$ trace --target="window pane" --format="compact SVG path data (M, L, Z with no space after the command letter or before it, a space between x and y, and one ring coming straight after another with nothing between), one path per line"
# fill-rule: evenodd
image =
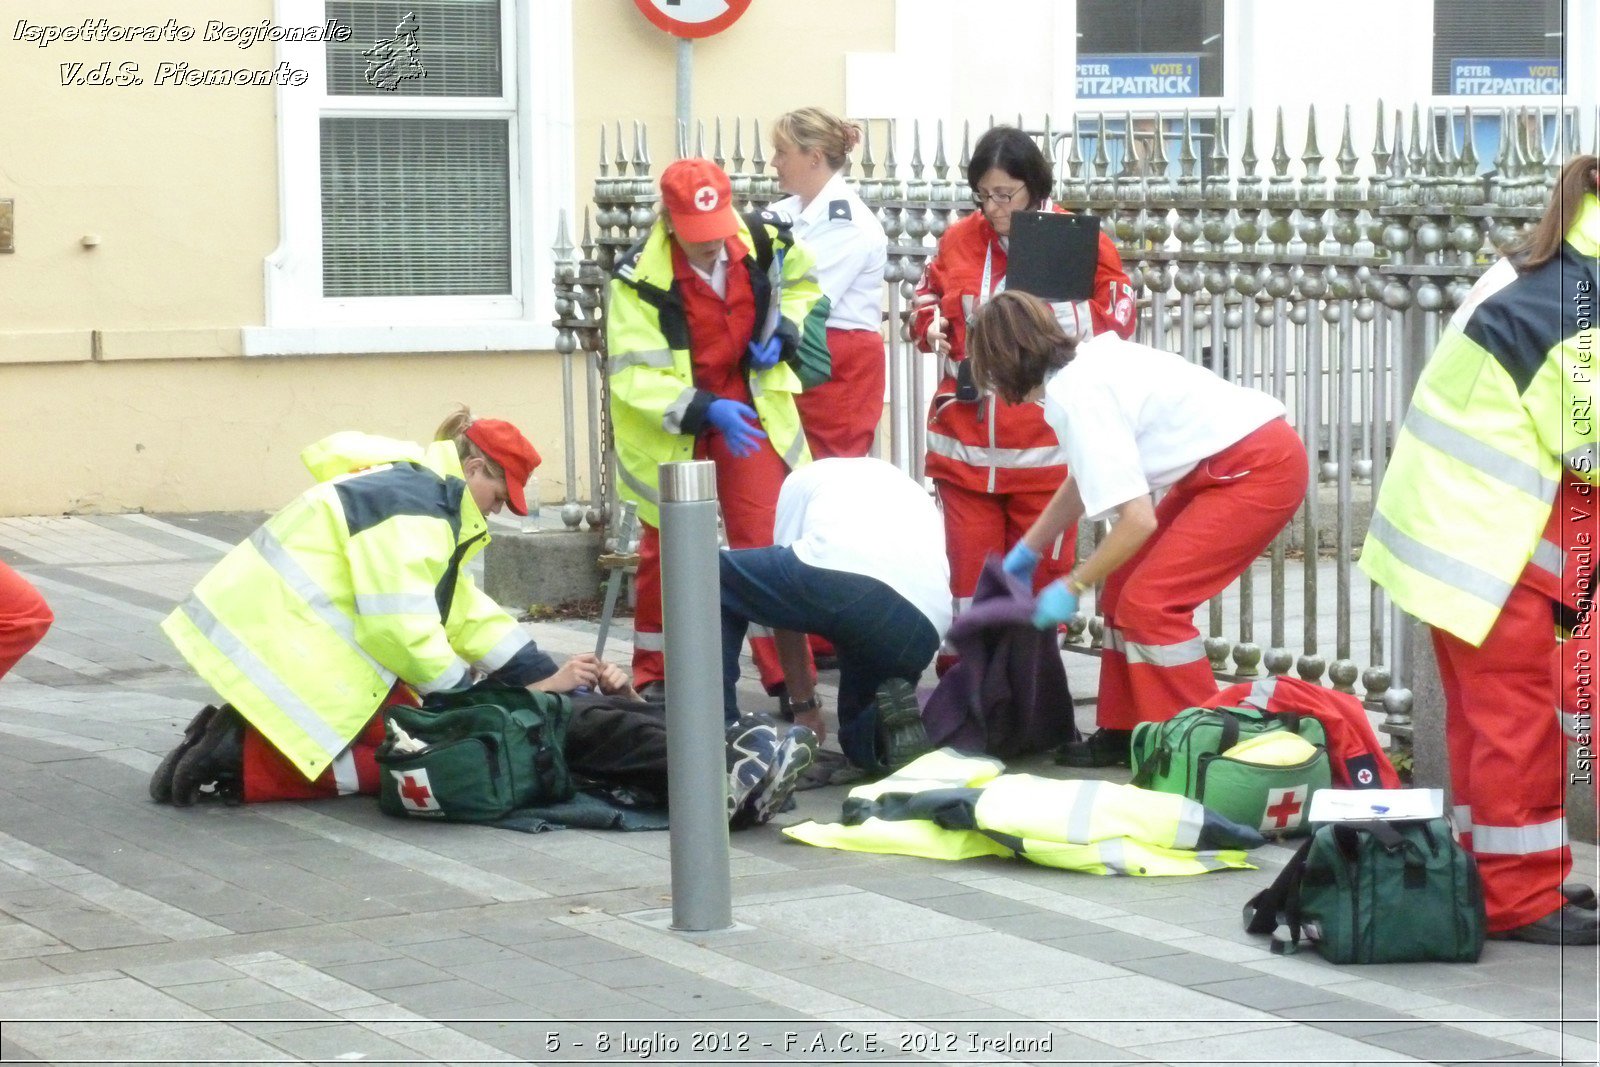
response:
M1183 57L1193 57L1198 61L1199 75L1196 91L1182 94L1192 96L1221 96L1223 84L1223 0L1077 0L1078 57L1123 57L1151 57L1181 64ZM1173 96L1181 94L1166 91L1141 91L1137 82L1127 83L1129 91L1080 93L1081 97L1140 97ZM1104 75L1116 78L1130 77L1134 69L1120 70L1117 63L1107 63ZM1112 88L1124 82L1112 82Z
M1544 59L1562 63L1565 50L1563 15L1564 0L1435 0L1432 90L1436 95L1457 94L1459 88L1473 95L1510 95L1531 91L1505 81L1516 77L1511 67L1491 64L1484 77L1500 78L1505 91L1493 91L1487 82L1457 87L1453 73L1457 60ZM1519 76L1529 78L1529 70L1522 69ZM1531 92L1540 92L1536 84Z
M324 295L329 297L416 295L507 294L511 291L508 148L508 123L504 120L323 118L321 126Z
M499 0L327 0L327 15L353 31L346 42L330 42L326 49L328 90L331 95L438 96L498 97L503 95Z

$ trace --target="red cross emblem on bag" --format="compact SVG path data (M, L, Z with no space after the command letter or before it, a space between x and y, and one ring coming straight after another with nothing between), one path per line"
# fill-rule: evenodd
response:
M398 794L403 804L409 811L417 813L439 813L443 811L432 791L427 772L421 768L407 771L390 770L398 785Z
M1264 814L1259 828L1262 832L1283 831L1299 825L1302 821L1309 790L1307 783L1296 786L1268 790Z

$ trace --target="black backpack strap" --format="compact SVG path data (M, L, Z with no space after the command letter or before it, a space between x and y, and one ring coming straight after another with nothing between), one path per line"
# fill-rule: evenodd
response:
M1218 754L1227 752L1238 743L1241 730L1241 726L1237 717L1229 710L1224 707L1215 709L1222 721L1222 731L1217 750Z
M1312 841L1308 838L1297 850L1271 885L1251 898L1243 909L1243 924L1248 933L1273 935L1272 952L1283 954L1292 953L1302 938L1300 902L1300 887ZM1278 930L1286 925L1288 937L1284 939Z
M743 217L752 239L752 249L759 269L764 273L769 269L773 260L773 243L768 224L778 224L778 218L769 212L758 211L746 213Z

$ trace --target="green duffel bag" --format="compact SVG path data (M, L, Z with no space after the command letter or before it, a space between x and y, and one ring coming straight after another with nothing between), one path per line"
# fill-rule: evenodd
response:
M1332 963L1476 962L1486 938L1486 919L1480 878L1473 859L1455 842L1448 819L1438 817L1424 820L1336 822L1319 825L1270 886L1251 899L1244 909L1245 928L1252 933L1273 935L1272 951L1291 954L1305 940Z
M1331 784L1331 769L1323 726L1313 717L1241 707L1216 709L1188 708L1164 722L1136 724L1131 738L1132 785L1186 796L1225 817L1269 835L1292 836L1310 832L1306 819L1312 793ZM1241 758L1228 754L1243 743L1283 730L1304 740L1305 758L1286 765L1258 761L1261 757Z
M393 707L384 712L390 724L425 746L413 752L397 747L394 729L375 754L380 772L380 809L390 815L467 822L495 821L516 809L568 800L575 794L564 751L570 705L566 697L519 688L487 686L431 697L423 708Z

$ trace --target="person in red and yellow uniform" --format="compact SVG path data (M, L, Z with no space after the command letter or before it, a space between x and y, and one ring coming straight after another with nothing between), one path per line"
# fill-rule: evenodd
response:
M978 140L966 173L979 210L953 224L944 235L919 284L913 332L921 347L943 358L942 374L929 410L926 473L933 480L944 512L952 591L958 613L969 604L987 553L1007 551L1031 527L1067 474L1063 447L1036 403L1013 404L975 389L965 365L967 325L976 310L1004 288L1012 214L1019 211L1056 210L1049 198L1053 183L1049 163L1029 135L1013 127L995 126ZM1129 339L1135 324L1133 289L1113 242L1101 233L1093 299L1053 306L1065 329L1078 340L1108 332ZM1034 581L1038 588L1071 570L1077 529L1065 530L1042 560Z
M729 177L709 159L684 159L669 165L661 175L663 215L613 272L607 321L608 373L620 496L637 504L642 530L637 586L633 670L641 695L657 701L664 691L657 479L660 463L702 458L716 463L719 499L730 547L750 548L770 546L779 489L788 471L811 461L794 398L802 388L797 366L826 365L825 328L830 303L817 285L813 257L777 216L767 213L744 220L734 211ZM751 637L752 650L768 693L782 694L783 674L770 634Z

